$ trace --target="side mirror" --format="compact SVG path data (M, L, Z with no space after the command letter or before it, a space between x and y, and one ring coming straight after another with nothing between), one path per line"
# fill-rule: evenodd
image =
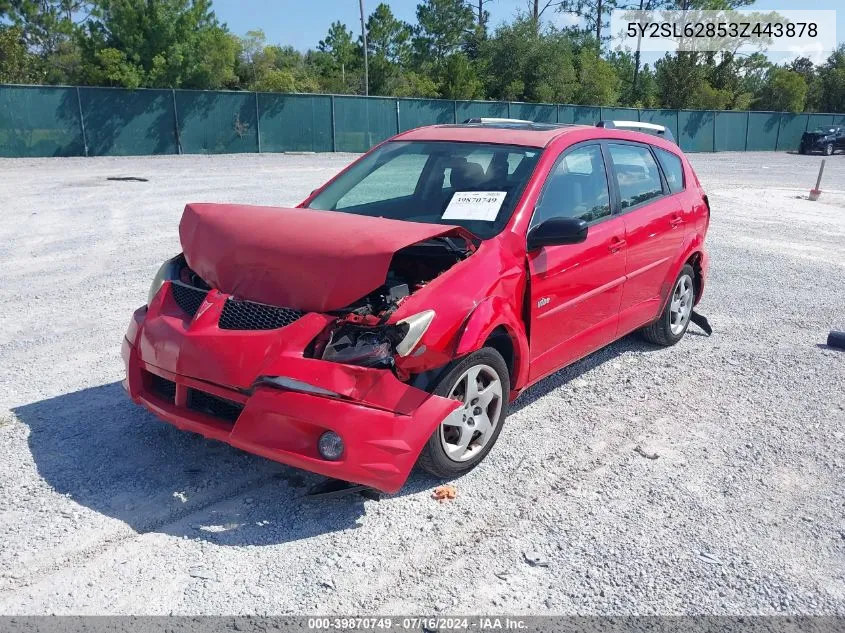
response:
M527 250L532 251L545 246L575 244L586 241L589 226L585 220L577 218L558 217L549 219L529 230L527 237Z

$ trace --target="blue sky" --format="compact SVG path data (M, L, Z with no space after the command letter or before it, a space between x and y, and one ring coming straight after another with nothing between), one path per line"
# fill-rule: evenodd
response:
M213 5L219 19L227 23L231 31L242 36L249 30L259 28L264 30L269 43L291 45L303 51L315 47L318 41L324 37L332 21L340 20L358 35L360 29L358 0L313 0L306 2L295 0L214 0ZM781 0L759 0L752 7L760 10L817 9L840 9L837 14L837 41L841 43L845 37L845 10L841 0L804 0L792 3ZM518 11L527 7L527 0L494 0L487 5L493 26L511 20ZM387 0L396 17L415 23L415 8L419 0ZM370 13L379 4L378 0L365 0L365 12ZM566 23L568 16L557 13L548 17L562 25Z

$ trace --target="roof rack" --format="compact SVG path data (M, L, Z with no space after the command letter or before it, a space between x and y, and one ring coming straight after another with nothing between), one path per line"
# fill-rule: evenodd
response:
M617 120L611 121L600 121L596 123L596 127L600 127L610 129L628 129L642 132L665 138L667 140L674 142L675 140L670 129L661 125L651 123L635 121Z
M462 123L467 124L530 124L534 122L526 120L507 118L472 117L467 119Z

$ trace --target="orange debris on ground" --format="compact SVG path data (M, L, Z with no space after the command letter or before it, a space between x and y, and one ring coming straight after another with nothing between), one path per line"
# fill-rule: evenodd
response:
M443 485L434 489L432 496L432 498L440 502L447 500L452 500L456 498L457 494L457 489L452 485Z

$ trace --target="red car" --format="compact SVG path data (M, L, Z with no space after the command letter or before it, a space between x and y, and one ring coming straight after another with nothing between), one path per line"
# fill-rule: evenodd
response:
M691 165L677 146L653 134L603 127L482 121L478 123L425 127L401 133L362 156L294 209L220 204L188 204L179 226L183 253L163 264L150 289L148 304L135 312L122 346L128 395L166 422L282 463L387 492L399 491L415 464L440 477L453 478L475 467L497 442L510 402L531 384L637 329L659 346L680 341L704 289L708 266L704 245L710 206Z

